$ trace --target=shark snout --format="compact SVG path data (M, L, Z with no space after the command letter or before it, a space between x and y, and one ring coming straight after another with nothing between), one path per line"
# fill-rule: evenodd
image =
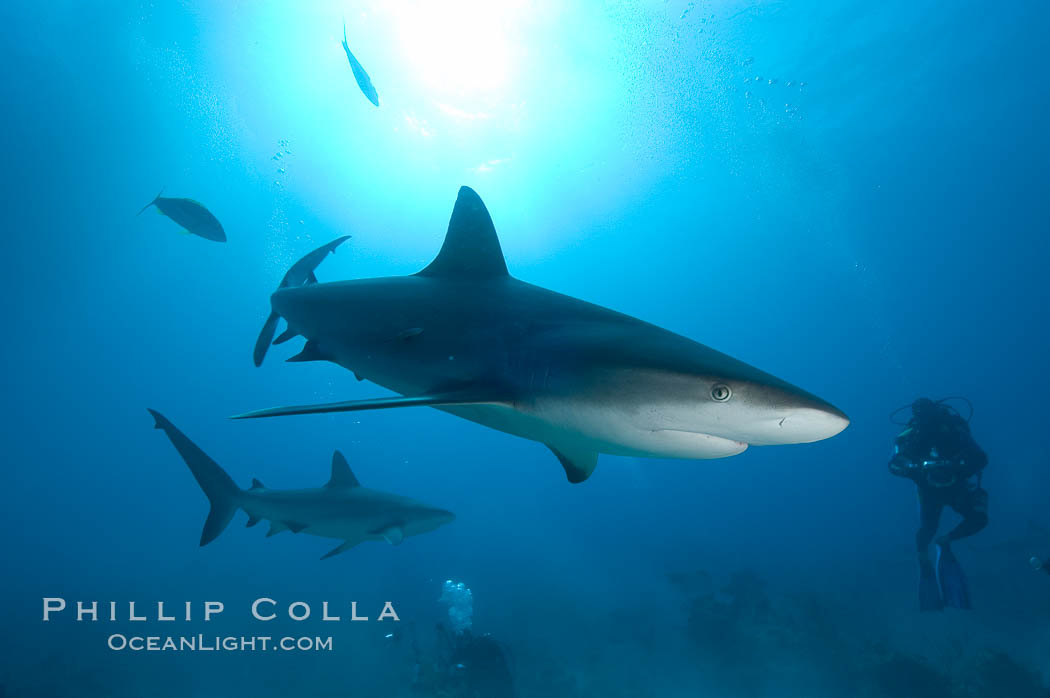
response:
M450 523L456 519L455 514L449 511L438 509L434 509L429 512L428 518L433 521L437 525L442 525Z
M445 510L428 508L418 514L417 518L408 526L409 531L413 533L420 533L432 531L446 524L453 522L456 518L454 513Z
M792 386L751 384L739 386L724 406L728 410L720 422L726 426L726 433L720 435L754 445L783 445L815 442L833 437L845 429L850 423L849 418L840 410L824 400ZM741 402L733 404L739 396Z
M830 405L799 407L789 411L787 415L778 420L776 428L772 435L775 439L778 431L780 438L773 443L806 443L818 441L833 437L842 431L849 425L850 421L846 415L836 408Z

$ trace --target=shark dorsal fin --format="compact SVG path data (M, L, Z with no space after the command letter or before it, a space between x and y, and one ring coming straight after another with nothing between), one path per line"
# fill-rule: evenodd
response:
M252 483L250 489L254 490L257 489L263 489L266 487L257 478L253 478Z
M451 276L480 279L507 276L508 272L497 235L489 213L477 193L465 186L460 189L444 242L437 256L419 275L424 276Z
M348 488L359 487L360 483L352 472L346 460L340 451L336 450L333 454L331 478L325 487L334 488Z

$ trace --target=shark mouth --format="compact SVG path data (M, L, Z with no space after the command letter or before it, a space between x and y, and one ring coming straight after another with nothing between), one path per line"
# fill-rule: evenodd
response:
M701 432L663 429L653 431L659 434L671 449L683 453L678 457L712 459L728 457L739 454L749 447L748 443Z

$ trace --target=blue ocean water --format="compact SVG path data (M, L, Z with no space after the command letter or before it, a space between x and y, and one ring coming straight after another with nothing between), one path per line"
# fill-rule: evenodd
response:
M413 635L428 653L443 581L455 578L474 591L474 629L500 639L522 696L1044 696L1050 675L1050 579L1028 568L1029 556L1050 557L1046 429L1047 353L1048 88L1044 4L800 2L450 2L3 4L5 252L3 585L0 681L8 696L415 695ZM489 208L513 276L644 319L749 362L833 402L853 419L844 433L816 444L754 448L729 460L679 461L603 456L592 479L572 487L546 448L426 408L235 422L228 415L264 406L368 398L387 392L330 363L283 364L297 348L276 347L258 369L250 351L280 277L299 256L343 233L353 237L317 270L321 281L415 273L437 254L460 185L474 187ZM888 413L918 396L964 395L974 403L973 433L989 455L990 527L956 548L971 580L975 611L920 616L915 603L915 488L885 470L896 432ZM243 528L243 514L211 545L197 547L208 501L145 410L160 409L244 486L255 476L272 487L311 487L327 481L332 450L343 450L361 483L454 510L455 523L395 546L372 542L322 562L331 541ZM43 597L142 603L222 600L228 610L212 622L143 622L149 633L332 635L332 652L118 652L105 648L109 634L141 630L131 622L41 621ZM138 210L159 192L201 201L224 223L228 244L178 234L171 220ZM344 621L253 622L245 610L256 598L341 605ZM349 43L380 94L378 110L360 93L340 44L344 19ZM401 624L346 621L351 599L373 618L392 599Z

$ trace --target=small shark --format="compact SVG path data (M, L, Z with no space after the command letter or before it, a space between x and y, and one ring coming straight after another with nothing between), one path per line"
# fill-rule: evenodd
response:
M733 456L753 445L806 443L830 438L848 426L848 418L830 403L741 361L686 338L624 314L528 284L509 275L493 223L479 196L471 188L461 187L440 253L427 267L414 275L281 287L271 295L272 312L286 319L288 328L281 338L300 334L307 339L304 349L288 361L329 360L402 396L261 410L234 417L249 418L429 405L477 423L547 445L561 463L570 482L581 482L593 473L599 453L640 457L699 459Z
M346 551L366 540L384 540L393 545L399 545L405 537L428 532L454 520L454 513L428 506L413 499L362 487L339 451L334 451L330 481L320 488L292 490L271 490L254 478L248 490L240 489L223 469L160 413L150 408L157 429L162 429L180 454L211 503L211 508L202 532L200 545L204 546L216 538L229 524L239 507L248 514L247 527L255 526L261 519L270 521L268 537L285 530L341 540L341 544L324 555L325 559Z
M344 37L342 43L356 81L363 94L377 107L379 107L379 98L376 90L373 85L369 76L363 67L350 50L348 44L346 36L346 27L344 22Z
M164 197L159 194L153 200L139 211L138 216L151 206L156 206L158 212L185 228L184 233L193 234L208 240L218 242L226 242L227 238L222 226L215 216L200 203L191 199Z

